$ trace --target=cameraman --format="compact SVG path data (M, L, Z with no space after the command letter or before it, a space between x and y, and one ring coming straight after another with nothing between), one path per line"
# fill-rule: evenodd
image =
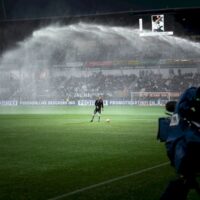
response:
M170 182L167 188L159 200L186 200L190 189L195 189L200 195L200 190L198 184L196 180L196 176L200 171L200 161L199 157L200 153L200 87L190 87L181 95L177 103L175 102L170 102L166 104L166 108L169 112L173 112L170 123L168 125L168 133L165 141L167 150L167 153L172 165L176 170L179 175L179 178L175 180Z
M175 112L176 113L178 113L179 117L186 120L200 123L200 87L190 87L182 94L179 100L176 105Z

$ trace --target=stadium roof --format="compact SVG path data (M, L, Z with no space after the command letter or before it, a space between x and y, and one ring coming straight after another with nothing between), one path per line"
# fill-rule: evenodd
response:
M101 14L106 13L111 13L129 11L135 11L154 10L158 9L181 8L194 8L200 7L200 0L161 0L163 1L157 0L125 0L127 1L121 0L0 0L0 20L12 20L23 19L44 18L59 17L57 16L63 17L81 15Z

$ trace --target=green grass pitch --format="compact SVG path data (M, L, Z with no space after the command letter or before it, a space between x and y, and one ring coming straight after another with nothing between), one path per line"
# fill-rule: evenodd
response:
M72 107L52 106L50 107L0 107L0 199L5 200L45 200L53 198L75 200L154 200L158 199L170 180L175 177L175 171L169 164L153 169L145 171L147 169L163 163L168 162L164 144L156 140L158 117L164 116L164 107L118 106L107 106L104 110L99 124L96 118L93 123L89 123L93 111L93 107ZM195 192L190 192L189 199L194 200L199 199ZM143 172L117 180L117 178L144 170ZM112 121L106 122L107 117ZM105 185L104 182L112 180ZM88 185L93 187L87 189ZM84 191L76 191L82 189Z

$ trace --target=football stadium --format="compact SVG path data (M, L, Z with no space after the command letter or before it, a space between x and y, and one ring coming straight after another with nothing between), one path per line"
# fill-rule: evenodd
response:
M200 87L200 28L197 21L200 11L200 4L196 1L177 3L179 1L160 3L156 1L142 1L138 3L131 1L110 1L110 5L104 1L75 2L62 0L58 1L43 1L7 0L1 0L0 11L0 157L0 199L5 200L151 200L160 199L169 182L178 176L167 155L165 143L160 142L157 137L159 130L159 118L167 117L165 106L168 101L177 101L182 93L191 86ZM194 188L189 188L187 200L197 200L200 196ZM96 101L100 96L103 101L103 107L94 112ZM197 175L196 180L200 181Z

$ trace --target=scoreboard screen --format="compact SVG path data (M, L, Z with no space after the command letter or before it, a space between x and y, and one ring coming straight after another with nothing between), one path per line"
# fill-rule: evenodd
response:
M152 31L155 32L164 32L164 15L152 15L151 17L152 27Z

